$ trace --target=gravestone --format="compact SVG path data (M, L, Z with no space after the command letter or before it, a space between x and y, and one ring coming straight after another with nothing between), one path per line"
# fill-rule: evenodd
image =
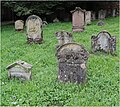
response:
M96 13L92 11L91 14L91 20L94 20L92 21L96 20Z
M116 9L113 9L112 12L112 16L115 17L116 15Z
M47 21L43 21L42 24L43 28L44 27L48 25Z
M84 30L85 22L85 10L82 10L80 7L76 7L75 10L71 11L72 15L72 31L75 32L82 32Z
M86 11L85 14L85 23L86 25L91 24L91 11Z
M101 31L97 36L92 36L91 39L91 44L92 50L93 52L102 51L106 53L107 53L111 52L109 53L114 54L116 49L116 37L115 36L111 36L110 33L104 30L105 31Z
M52 21L55 23L59 22L59 20L60 19L56 18Z
M109 17L113 15L110 13L112 13L111 9L107 9L106 17Z
M8 74L8 76L10 79L16 77L14 78L18 78L22 80L30 80L31 78L31 73L32 65L20 60L18 61L17 61L7 66Z
M23 31L24 27L24 21L22 20L19 20L15 21L15 30L18 31Z
M60 47L59 48L57 51L57 52L56 56L57 54L58 64L58 80L62 82L67 82L80 83L84 83L86 79L86 75L87 69L86 65L88 57L88 53L83 46L76 43L69 43L65 44Z
M32 15L28 17L26 21L27 31L27 42L30 43L42 43L43 39L43 33L42 26L42 22L41 18L35 15Z
M97 22L97 25L100 26L104 26L105 24L105 22L101 20Z
M62 45L66 43L71 43L73 41L72 34L70 32L62 31L58 31L60 32L56 32L55 34L57 38L58 42L58 45L56 46L57 48Z
M98 13L98 19L105 19L106 15L106 10L102 10L102 8Z

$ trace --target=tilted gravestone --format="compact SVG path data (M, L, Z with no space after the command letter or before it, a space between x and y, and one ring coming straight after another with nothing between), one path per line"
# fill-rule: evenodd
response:
M60 49L57 50L57 54L56 54L58 61L58 80L62 82L67 82L80 83L84 83L86 79L86 73L87 69L86 65L88 57L88 53L83 46L76 43L68 43L66 44L65 44L58 48Z
M20 60L18 61L17 61L7 66L8 73L8 77L11 78L15 78L13 77L18 78L22 80L30 80L31 78L31 73L32 65Z
M73 41L72 34L70 32L62 31L58 31L60 32L56 32L55 34L57 38L58 42L57 48L62 45L66 43L71 43Z
M36 43L42 43L43 39L43 33L42 26L42 22L41 18L35 15L32 15L28 17L26 21L27 31L27 42L29 43L33 43L31 42Z
M106 12L106 10L102 10L102 8L98 13L98 19L105 19L106 17L107 10Z
M24 21L22 20L19 20L15 21L15 30L18 31L23 31L24 27Z
M82 32L84 30L85 22L85 10L82 10L80 7L76 7L75 10L71 11L72 15L72 31L75 32Z
M91 11L86 11L85 14L85 23L86 25L91 24Z
M97 36L92 36L91 39L91 43L92 51L94 52L98 51L102 51L107 53L111 52L109 53L114 54L116 49L116 37L115 36L111 36L110 33L104 30L105 31L101 31Z

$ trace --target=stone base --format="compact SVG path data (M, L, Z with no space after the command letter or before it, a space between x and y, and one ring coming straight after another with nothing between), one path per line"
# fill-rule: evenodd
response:
M72 29L73 32L83 32L85 30L83 29Z
M23 33L23 29L14 29L19 32L22 31Z
M35 39L31 38L27 38L27 43L32 43L41 44L43 40L42 38L37 38Z

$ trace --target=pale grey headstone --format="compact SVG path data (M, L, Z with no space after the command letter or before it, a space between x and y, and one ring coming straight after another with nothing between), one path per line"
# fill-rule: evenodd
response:
M42 22L41 18L35 15L32 15L28 17L26 21L26 25L27 29L26 27L27 33L27 39L28 43L33 43L31 42L38 43L42 43L43 39L43 33L42 26Z
M109 53L114 54L116 49L116 37L115 36L111 36L110 33L104 30L105 31L101 31L97 36L92 36L91 39L91 43L92 47L91 45L92 49L93 52L102 51L107 53L111 52Z
M60 32L56 32L55 34L58 41L58 43L57 48L62 45L64 44L73 42L72 34L70 32L62 31L58 31Z
M91 11L86 11L85 14L85 23L86 25L91 24Z
M32 75L31 76L32 65L20 60L18 61L17 61L7 66L8 73L8 77L11 78L18 78L22 80L30 80Z
M18 32L19 31L24 29L24 21L22 20L19 20L15 21L15 28Z

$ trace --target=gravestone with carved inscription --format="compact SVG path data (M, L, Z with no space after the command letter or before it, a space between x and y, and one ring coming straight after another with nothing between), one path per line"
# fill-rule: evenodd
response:
M72 31L75 32L80 32L84 31L85 21L85 10L83 10L79 7L76 7L75 10L71 11L72 15Z
M85 14L85 24L87 25L91 24L91 11L86 11Z
M23 31L24 27L24 21L22 20L19 20L15 21L15 30L18 31Z
M62 45L66 43L71 43L73 41L72 34L70 32L62 31L58 31L60 32L56 32L55 34L57 38L58 42L57 48Z
M116 49L116 37L115 36L111 36L110 33L104 30L105 31L101 31L97 36L92 36L91 39L91 44L92 50L93 52L102 51L106 53L107 53L111 52L109 53L114 54Z
M58 61L58 80L62 82L66 82L79 83L84 83L86 79L87 65L88 56L88 52L86 50L83 46L76 43L69 43L65 44L58 48L60 49L57 50L57 54L56 54Z
M32 15L28 17L26 21L26 25L27 29L26 27L27 31L27 42L30 43L42 43L43 39L43 33L42 26L42 22L41 18L35 15Z
M30 80L31 79L31 75L32 65L20 60L18 61L17 61L7 66L8 73L8 77L11 79L12 78L17 78L23 80Z

